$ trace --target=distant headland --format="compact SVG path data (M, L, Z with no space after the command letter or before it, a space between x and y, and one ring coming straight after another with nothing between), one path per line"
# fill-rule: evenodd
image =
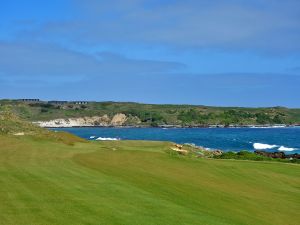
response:
M38 124L43 127L86 127L101 126L108 127L113 126L156 127L214 127L218 128L231 127L275 127L300 126L300 109L293 109L282 107L250 108L244 107L218 107L198 105L149 104L129 102L113 102L109 101L105 102L85 101L68 101L56 100L46 101L38 99L31 99L25 98L23 99L4 99L0 100L0 109L9 107L12 111L22 118Z

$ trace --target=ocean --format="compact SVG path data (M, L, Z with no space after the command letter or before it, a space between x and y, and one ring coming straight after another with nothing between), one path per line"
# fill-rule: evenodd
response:
M256 150L277 151L283 151L287 154L300 153L300 127L276 128L110 128L95 127L91 128L53 128L52 130L64 131L69 132L86 139L91 140L103 141L106 140L147 140L170 141L182 144L187 143L194 144L198 146L202 146L209 149L220 149L226 151L234 151L247 150L252 151Z

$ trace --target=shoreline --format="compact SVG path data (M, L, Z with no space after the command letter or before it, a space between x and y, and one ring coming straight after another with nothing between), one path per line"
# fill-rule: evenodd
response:
M228 126L222 125L218 125L198 126L191 126L171 125L161 125L157 126L143 125L117 125L119 126L113 125L107 125L103 126L95 125L94 126L88 125L80 125L72 126L66 125L62 125L60 126L41 126L39 127L48 128L158 128L167 129L178 128L176 129L185 128L217 128L224 129L228 128L232 129L237 128L265 128L274 128L272 129L281 128L296 128L300 127L300 125L250 125L232 125ZM39 126L40 125L34 122L32 123L35 124Z

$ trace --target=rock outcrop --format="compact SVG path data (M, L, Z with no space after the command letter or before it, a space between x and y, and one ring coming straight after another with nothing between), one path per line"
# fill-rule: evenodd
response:
M114 115L110 123L111 123L112 126L120 126L124 125L127 119L127 116L124 114L121 113Z
M126 125L127 117L125 114L120 113L115 115L111 118L107 115L100 116L86 117L73 118L63 119L56 119L48 121L40 121L32 122L42 127L50 127L54 128L61 127L86 127L101 126L105 127L106 126L122 126Z
M294 153L296 154L291 154L287 155L283 152L273 152L259 151L255 151L255 154L267 157L274 158L287 159L285 158L300 159L300 154Z

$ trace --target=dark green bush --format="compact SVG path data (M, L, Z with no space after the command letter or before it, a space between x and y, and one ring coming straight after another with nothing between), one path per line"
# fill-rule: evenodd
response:
M47 108L41 108L41 113L45 113L49 111L48 110Z

